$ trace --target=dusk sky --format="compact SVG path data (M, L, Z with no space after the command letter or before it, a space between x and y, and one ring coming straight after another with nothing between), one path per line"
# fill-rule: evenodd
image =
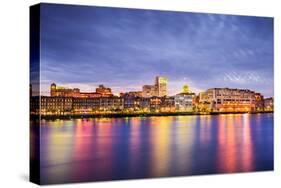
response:
M118 93L122 91L137 91L142 89L142 85L153 84L156 76L160 75L168 77L168 94L172 95L180 92L183 85L187 83L192 91L197 92L215 87L246 88L260 92L267 97L273 96L273 18L192 13L113 8L43 4L41 11L41 82L43 95L49 95L49 85L54 82L60 85L71 87L78 87L83 91L94 91L99 84L111 87L114 93Z

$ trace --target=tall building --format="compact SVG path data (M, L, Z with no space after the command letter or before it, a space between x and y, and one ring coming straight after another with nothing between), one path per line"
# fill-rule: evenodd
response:
M168 79L166 77L158 76L157 75L155 82L155 84L156 96L160 97L167 96L167 87Z
M160 97L167 96L167 85L168 79L165 77L157 76L155 80L155 84L153 85L144 85L142 89L142 96L145 97L155 97L153 96Z

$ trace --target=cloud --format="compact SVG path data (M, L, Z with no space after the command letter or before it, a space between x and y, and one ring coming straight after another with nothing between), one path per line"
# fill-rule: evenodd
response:
M199 90L217 86L240 87L239 88L251 87L269 95L273 95L273 22L271 18L222 15L143 10L93 7L54 5L45 5L42 10L42 64L41 68L43 81L52 80L52 82L89 84L90 83L107 83L118 90L134 90L143 85L153 82L156 75L164 75L169 78L171 95L181 89L182 79L187 77L195 90Z

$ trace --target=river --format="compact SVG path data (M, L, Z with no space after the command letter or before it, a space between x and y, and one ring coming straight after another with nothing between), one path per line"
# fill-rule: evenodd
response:
M193 175L225 173L260 171L273 170L273 114L228 114L226 115L170 116L156 117L105 118L58 120L53 121L41 120L41 184L78 182L85 181L97 181L127 179Z

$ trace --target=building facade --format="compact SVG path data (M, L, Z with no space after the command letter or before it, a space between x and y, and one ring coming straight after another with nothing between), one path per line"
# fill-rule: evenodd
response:
M108 113L114 113L123 112L127 113L160 112L195 112L200 113L217 112L228 113L241 112L245 113L254 112L273 111L273 97L264 99L262 94L246 89L216 88L212 88L202 92L197 96L189 90L189 86L185 85L182 92L173 96L169 96L165 95L167 91L167 80L162 77L156 77L156 81L155 85L145 85L143 91L134 91L123 93L118 96L113 96L111 89L101 85L97 88L95 92L82 92L77 88L73 89L55 86L57 85L52 83L50 92L51 96L30 96L31 103L30 108L31 114L54 115L83 114Z
M79 97L80 93L80 89L76 88L73 89L60 86L58 86L54 83L52 83L50 87L50 95L53 97Z
M194 93L184 92L182 93L178 93L180 94L175 95L175 104L176 110L180 111L184 111L189 112L193 111L193 107L194 107L193 103L195 95Z
M167 96L167 87L168 79L166 77L158 76L155 79L155 84L153 85L144 85L142 88L142 96L145 97L162 97Z
M155 87L154 85L144 85L142 89L142 96L147 98L151 97L156 96Z
M155 82L155 95L158 97L162 97L167 96L167 87L168 79L166 77L158 76L157 75Z
M106 97L112 97L113 95L110 88L107 88L100 84L98 88L96 88L96 92L81 92L80 89L76 88L68 88L60 86L58 86L54 83L52 83L50 87L50 95L53 97L68 97L83 98L87 98Z
M102 98L103 97L112 97L113 95L111 89L112 88L108 88L103 85L99 85L97 89L96 87L96 93L100 94Z
M258 93L256 93L253 91L246 89L241 89L219 88L211 88L213 89L208 89L208 90L199 94L199 103L205 107L207 111L228 112L250 112L258 110L259 108L263 108L263 106L262 102L263 96Z
M274 109L274 101L273 97L268 98L264 99L264 110L267 111L273 111Z
M73 102L73 98L71 97L53 97L41 96L41 97L37 99L40 99L40 113L44 115L63 115L72 114L73 112L73 105L72 107ZM37 102L36 100L35 102Z
M141 91L129 91L131 92L120 93L120 97L143 97L143 92Z

